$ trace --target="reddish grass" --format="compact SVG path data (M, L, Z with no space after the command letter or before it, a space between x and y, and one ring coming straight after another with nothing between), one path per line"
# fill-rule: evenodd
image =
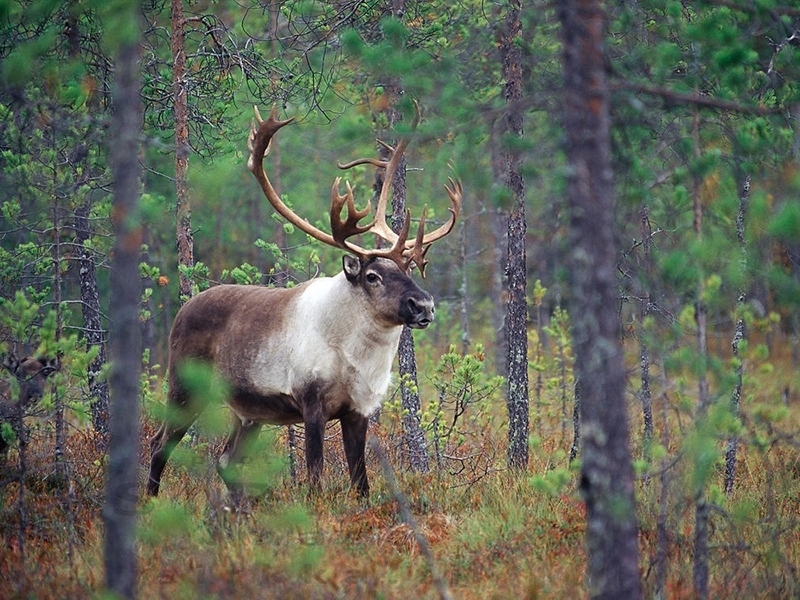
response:
M439 595L411 526L403 521L374 456L367 454L373 491L366 507L350 492L337 429L328 432L324 489L318 497L308 497L303 472L293 484L286 468L238 514L227 511L225 491L211 464L221 442L216 438L198 446L196 460L186 465L170 462L158 501L141 500L138 589L142 598L435 598ZM585 598L584 507L577 491L575 473L566 486L548 493L540 491L525 478L511 478L504 470L505 445L501 403L494 422L472 424L476 428L448 448L444 469L416 475L404 471L398 427L389 414L371 432L388 452L407 502L454 597L463 599L510 598ZM737 488L730 499L713 491L721 485L721 464L708 484L714 507L711 534L711 597L788 598L800 596L800 456L797 452L797 376L785 355L769 370L751 365L744 409L745 430L739 455ZM14 449L0 469L0 597L51 599L96 597L103 588L102 523L104 456L89 433L72 431L64 460L68 478L57 478L50 433L35 435L27 449L27 472L21 488L18 478L18 452ZM687 482L691 466L682 443L692 416L672 405L668 454L666 598L692 598L693 498ZM657 471L637 484L642 578L647 598L653 596L661 482ZM535 433L542 440L531 447L530 476L565 468L571 432L561 436L560 399L553 395ZM758 405L780 408L786 382L791 389L788 416L770 422ZM142 425L141 478L143 488L148 458L147 442L156 425L146 419ZM634 454L641 455L638 404L631 402ZM262 453L287 454L284 431Z

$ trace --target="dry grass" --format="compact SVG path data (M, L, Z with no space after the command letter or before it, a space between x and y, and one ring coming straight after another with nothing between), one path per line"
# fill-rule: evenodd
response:
M241 513L227 510L225 491L209 460L219 450L217 441L187 449L186 460L169 463L158 500L142 500L139 521L139 586L141 598L437 598L438 592L410 526L402 521L398 504L387 487L375 457L368 453L372 492L369 505L362 505L348 488L345 464L336 431L329 431L323 493L310 499L302 482L291 483L287 466L253 461L253 472L275 471L278 475L266 478ZM389 413L371 431L388 453L412 513L432 549L438 567L455 598L585 598L584 509L565 458L571 439L561 439L560 401L554 401L531 449L530 477L512 478L504 470L505 430L495 424L483 428L448 450L454 457L425 475L404 472L395 425ZM790 394L788 414L772 419L767 408L783 410L780 390L787 384L796 391L797 379L787 360L752 376L746 405L744 442L739 457L737 490L729 499L715 491L723 477L718 467L709 486L712 501L711 597L788 598L800 596L800 473L798 399ZM97 598L103 587L102 527L103 457L87 433L72 433L67 454L68 480L56 478L50 437L36 436L27 450L28 471L22 489L15 476L18 453L12 451L0 474L1 598ZM671 414L672 437L667 459L668 598L692 597L693 502L687 481L691 468L683 443L689 419L676 408ZM642 576L648 597L653 595L661 480L658 472L638 485ZM262 455L287 455L285 435L279 431L258 451ZM561 470L567 483L532 478ZM143 484L147 459L143 443L141 479ZM143 426L143 441L151 433L153 424Z

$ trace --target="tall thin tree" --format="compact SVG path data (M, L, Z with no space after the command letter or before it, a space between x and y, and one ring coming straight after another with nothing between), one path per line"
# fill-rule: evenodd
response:
M110 380L111 394L109 456L104 514L105 530L104 558L107 588L123 598L135 598L137 574L134 527L136 516L138 476L139 424L138 393L140 365L138 306L140 287L138 272L141 253L142 229L137 212L140 171L138 160L141 117L139 93L138 58L140 29L136 26L139 13L138 1L131 1L116 7L128 19L115 33L119 45L116 56L116 76L113 92L114 111L110 153L114 185L114 203L113 220L116 236L112 269L110 323L112 369Z
M519 46L519 37L521 33L521 0L511 0L508 4L504 20L500 25L500 48L504 83L503 92L506 103L506 112L504 117L506 184L512 197L512 205L508 220L508 250L506 268L508 280L507 331L508 355L507 365L508 377L507 401L509 417L509 445L507 459L509 467L514 470L524 470L528 463L529 406L527 321L528 315L526 292L526 239L525 184L521 171L522 158L516 141L510 138L521 138L523 134L523 120L520 102L522 98L522 58Z
M418 472L427 472L430 468L429 460L425 438L421 423L421 401L418 391L418 379L414 341L411 331L408 327L403 327L398 349L398 365L400 374L401 400L403 411L403 421L404 443L406 450L409 469ZM406 210L407 185L406 180L406 162L404 157L394 176L392 184L392 228L397 232L401 230L407 217ZM402 114L397 106L397 101L404 95L402 81L395 77L390 77L388 83L385 87L390 99L384 111L388 126L392 127L402 120ZM403 22L405 13L405 0L389 0L393 17Z
M643 204L639 212L642 250L642 263L644 275L644 281L642 287L639 312L641 329L639 339L640 379L641 383L640 394L644 426L644 459L649 462L651 455L654 432L650 367L652 361L647 336L647 322L651 313L652 229L647 205Z
M747 269L747 248L745 234L745 220L749 203L751 179L750 175L743 176L743 182L739 197L739 206L736 222L736 231L740 252L740 273L743 279L739 291L736 304L736 310L738 314L732 344L732 351L736 364L736 379L731 396L730 407L732 415L736 418L740 416L744 366L739 347L747 340L747 330L743 313L747 297L746 285L744 279ZM738 447L738 436L732 434L727 441L725 457L725 464L724 487L726 494L730 495L733 491L735 482Z
M92 195L88 193L84 200L75 208L73 222L79 267L78 272L85 343L87 350L97 348L97 354L87 368L87 379L89 387L91 417L94 430L98 435L96 442L103 446L107 446L109 398L108 383L101 375L106 363L106 343L100 304L96 265L98 258L96 249L91 244L93 230L90 217L93 206ZM79 174L75 179L76 188L87 184L93 171L83 164L90 152L88 145L94 141L85 139L72 152L68 160ZM79 59L81 54L82 27L77 12L69 11L66 25L69 55L72 60ZM96 111L100 109L99 102L94 98L89 98L89 106Z
M183 0L171 0L171 46L173 62L173 110L175 122L175 175L176 197L176 234L178 254L180 302L184 302L193 295L193 285L191 277L186 273L186 269L191 269L194 265L193 235L191 225L191 202L189 197L187 177L190 148L189 144L187 70L185 42L185 21L183 9Z
M96 253L89 242L92 232L89 216L92 204L88 199L75 209L74 221L75 237L78 253L81 303L84 325L84 333L87 350L97 346L99 352L87 368L87 376L91 401L90 407L93 428L99 434L102 445L105 445L108 428L109 394L108 383L101 375L106 362L106 342L100 306L100 297L96 274Z
M589 594L592 598L641 598L642 592L639 577L637 526L625 393L626 377L620 338L620 323L617 310L616 258L609 102L604 43L607 20L600 0L566 0L557 5L563 46L564 93L563 122L566 133L569 174L567 191L570 216L568 268L571 275L570 302L577 377L580 387L580 417L582 422L581 489L586 502Z

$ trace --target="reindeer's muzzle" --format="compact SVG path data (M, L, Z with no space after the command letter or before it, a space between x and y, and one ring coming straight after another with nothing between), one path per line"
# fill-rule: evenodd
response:
M409 327L413 329L422 329L431 324L434 318L435 307L433 298L430 294L424 293L424 295L416 295L406 298L401 311L404 323Z

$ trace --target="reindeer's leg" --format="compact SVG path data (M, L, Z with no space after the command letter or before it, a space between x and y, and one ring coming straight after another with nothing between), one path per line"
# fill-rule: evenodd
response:
M202 407L199 402L190 402L185 391L180 388L171 387L168 397L165 419L162 425L151 440L151 459L150 472L147 484L147 493L151 496L158 496L162 473L171 454L174 449L200 414Z
M233 430L228 438L221 456L218 462L218 471L229 490L234 504L239 505L243 495L243 487L240 474L236 468L247 453L249 444L258 434L261 428L261 424L247 420L243 420L234 413L233 418Z
M362 498L366 498L370 495L365 462L365 450L368 422L368 418L357 412L353 411L340 419L344 446L350 474L351 483Z
M312 491L319 491L320 487L320 481L323 469L324 458L323 453L323 444L326 421L322 414L321 406L313 407L313 402L311 407L306 408L304 415L305 439L306 462L309 476L309 480Z

